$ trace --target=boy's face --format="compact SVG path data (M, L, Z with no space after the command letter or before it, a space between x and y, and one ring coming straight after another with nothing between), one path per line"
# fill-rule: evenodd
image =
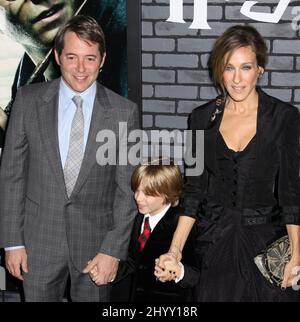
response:
M16 40L24 45L33 45L45 47L49 46L52 42L59 28L70 19L75 11L75 6L78 1L74 0L18 0L12 1L0 0L0 6L4 6L7 24L7 30Z
M158 196L153 196L147 195L145 191L144 190L144 186L142 181L140 185L138 188L135 192L134 195L138 208L139 212L145 215L147 214L154 215L158 214L159 213L164 209L166 205L164 197Z

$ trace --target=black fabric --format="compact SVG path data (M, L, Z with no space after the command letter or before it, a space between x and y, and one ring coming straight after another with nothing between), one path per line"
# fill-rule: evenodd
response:
M251 140L242 152L236 152L228 148L220 132L218 132L217 143L217 162L220 175L218 177L217 184L219 192L217 196L218 196L219 201L223 206L228 207L249 208L247 207L251 202L253 192L255 169L255 152L256 134ZM215 191L210 191L212 195Z
M243 194L243 201L239 200L243 207L255 210L266 207L277 207L281 210L279 216L282 223L287 224L300 224L300 186L299 169L300 149L299 145L300 127L300 116L297 108L270 96L258 88L259 100L257 123L257 131L255 137L256 145L254 153L255 160L252 173L246 189L247 195ZM217 106L215 100L195 109L190 116L189 127L195 135L196 130L204 130L204 172L199 176L192 176L186 177L182 210L185 216L195 217L204 212L202 208L207 202L212 201L222 205L222 193L219 189L220 176L216 156L216 144L219 134L219 127L222 119L223 105ZM216 109L222 110L213 120L213 116ZM195 140L193 140L193 152L197 148Z
M4 139L4 132L2 128L0 126L0 150L3 145Z
M230 150L219 131L219 127L222 119L222 112L214 119L210 118L216 108L216 103L211 102L195 110L190 119L191 129L205 129L205 168L201 177L187 177L185 188L183 214L197 218L198 231L197 256L202 258L201 275L196 294L196 300L201 301L288 301L299 300L299 293L290 289L283 291L267 282L254 264L253 258L270 243L287 232L284 224L300 224L299 208L300 200L299 165L299 114L296 108L269 96L259 89L259 102L256 134L242 152ZM188 268L181 285L186 286L193 284L195 273ZM222 110L222 106L217 107Z

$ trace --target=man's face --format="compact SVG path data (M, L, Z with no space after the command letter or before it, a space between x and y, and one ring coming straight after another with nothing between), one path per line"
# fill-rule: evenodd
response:
M94 81L96 80L99 73L99 70L103 65L105 57L101 57L99 50L99 45L79 38L74 32L68 31L64 37L64 47L60 56L55 49L55 57L57 62L60 66L62 78L70 88L79 93L84 91L91 86Z
M67 21L71 18L74 12L78 1L70 0L20 0L10 1L0 0L0 6L4 7L5 11L8 32L19 42L24 45L32 45L40 47L49 47L53 40L59 28Z

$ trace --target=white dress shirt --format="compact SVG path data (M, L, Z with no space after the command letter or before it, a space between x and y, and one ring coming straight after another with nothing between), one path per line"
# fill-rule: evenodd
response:
M153 215L148 214L144 215L143 221L141 226L141 230L140 233L142 233L143 232L145 219L148 217L149 219L149 223L151 231L152 233L155 227L158 223L164 216L171 206L171 204L167 204L163 210L157 214Z

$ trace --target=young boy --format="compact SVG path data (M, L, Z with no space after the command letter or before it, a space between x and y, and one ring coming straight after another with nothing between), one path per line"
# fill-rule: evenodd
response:
M154 275L155 258L168 251L177 223L179 216L177 207L181 195L183 183L181 174L179 169L172 161L169 165L143 164L137 167L132 176L131 185L139 212L135 219L130 241L128 258L125 262L120 262L118 273L114 281L113 285L111 301L157 302L179 302L191 300L191 289L186 289L178 286L174 281L163 283L159 282ZM194 265L193 246L193 233L187 242L183 252L183 262Z

